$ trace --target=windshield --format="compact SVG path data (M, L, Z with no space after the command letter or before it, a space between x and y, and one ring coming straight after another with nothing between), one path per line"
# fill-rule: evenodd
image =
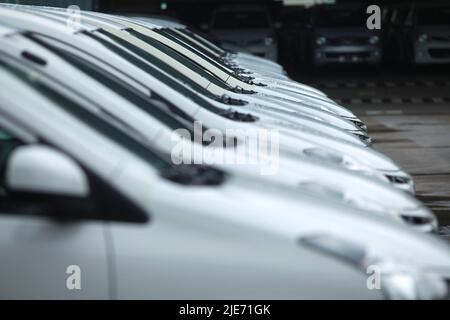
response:
M211 55L210 53L188 39L185 38L181 39L179 37L176 33L169 29L162 29L158 30L152 30L158 33L163 36L175 42L186 49L201 57L209 62L222 71L228 74L228 75L232 75L232 71L228 69L224 66L222 61L218 60L215 56Z
M319 27L358 27L362 28L366 27L366 20L367 15L365 11L361 10L339 9L323 8L317 10L315 14L315 25Z
M149 114L160 121L171 129L176 130L182 128L187 129L193 137L194 131L194 119L171 104L167 104L157 95L153 92L151 98L146 96L142 93L133 88L100 67L100 65L96 65L66 50L59 48L35 38L31 34L27 37L40 44L56 54L88 75L92 78L105 85L110 89ZM158 100L163 103L157 103Z
M153 76L200 106L214 113L219 114L223 109L216 107L205 100L195 92L197 92L212 99L218 98L204 88L196 83L188 77L184 75L147 52L137 47L102 30L98 30L97 34L87 33L85 34L93 39L101 43L114 52L135 65L147 73ZM121 49L121 46L144 59L144 61L127 52L126 50ZM103 36L118 44L118 46L102 38ZM184 85L173 79L174 78L179 80L186 85ZM152 65L156 66L157 68L153 67Z
M267 12L260 10L262 11L220 11L215 14L213 24L213 28L218 29L265 29L270 28L270 23Z
M98 133L113 141L142 159L158 171L164 170L173 167L171 163L155 152L137 141L130 136L119 129L114 125L102 118L99 114L95 114L79 103L62 94L37 74L24 69L17 65L12 65L8 58L8 62L0 58L0 67L3 72L9 72L53 102L58 107L62 109L94 130Z
M178 29L176 30L183 34L187 37L191 37L200 42L208 48L214 52L219 55L222 55L226 53L225 51L213 43L199 35L187 29Z
M417 11L418 13L418 20L417 18L418 25L426 26L429 25L443 25L450 26L450 7L437 7L435 8L421 8Z
M198 64L187 58L176 51L170 48L158 41L152 38L142 34L129 28L128 32L133 36L141 40L147 44L157 49L164 54L172 58L191 70L196 73L200 76L206 79L217 86L225 90L231 89L231 87L220 79L204 68Z

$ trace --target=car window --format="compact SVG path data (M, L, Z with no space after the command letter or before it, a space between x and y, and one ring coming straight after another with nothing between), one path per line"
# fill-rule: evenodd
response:
M253 29L270 28L270 22L267 13L264 11L220 11L222 12L217 12L214 16L213 28L218 29Z
M0 59L0 72L5 71L11 73L35 90L53 102L57 106L76 118L103 136L105 136L137 156L149 164L158 171L166 169L172 165L169 159L150 149L140 141L127 134L121 130L111 122L105 119L120 121L120 119L111 119L112 115L96 113L86 108L55 89L47 82L42 79L38 74L34 73L32 75L21 67L19 63L13 65L11 61L6 62Z
M434 7L430 8L420 8L417 12L417 24L422 26L433 25L450 25L450 7Z
M360 27L362 28L366 26L366 17L367 15L364 10L358 10L327 8L318 8L315 14L315 25L319 27Z

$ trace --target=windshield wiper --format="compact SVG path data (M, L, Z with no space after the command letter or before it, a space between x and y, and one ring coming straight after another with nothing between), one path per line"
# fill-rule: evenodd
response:
M249 103L245 101L240 99L236 99L232 98L227 95L223 95L221 96L217 96L216 95L215 100L220 102L224 104L238 106L243 106L248 104Z
M260 119L250 114L246 114L230 109L226 110L222 110L217 113L221 116L234 121L245 122L255 122Z
M235 87L230 89L230 91L235 92L233 93L248 94L255 94L256 92L252 90L247 90L242 88L242 87L237 86Z
M166 169L161 172L161 176L166 179L179 184L193 186L217 186L223 184L227 178L227 174L223 171L210 167L199 165L189 165L184 164L176 166L172 166Z

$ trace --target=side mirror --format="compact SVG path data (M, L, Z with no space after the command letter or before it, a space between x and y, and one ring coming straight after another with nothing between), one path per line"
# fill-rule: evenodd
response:
M94 174L85 170L75 161L65 154L53 148L41 145L27 145L15 148L7 159L4 181L8 202L6 206L11 212L25 215L44 216L63 221L84 220L99 220L144 223L150 220L147 212L116 190L110 185Z
M90 193L88 179L86 175L79 165L69 157L64 154L49 147L35 145L33 146L23 146L14 150L9 159L6 171L5 182L7 189L13 192L20 192L34 194L50 195L67 197L82 198L87 198Z

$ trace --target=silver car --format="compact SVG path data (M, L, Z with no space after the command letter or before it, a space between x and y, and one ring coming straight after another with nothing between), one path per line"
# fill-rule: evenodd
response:
M450 63L450 5L441 5L423 4L414 6L409 13L405 23L405 34L403 34L402 39L404 42L405 50L408 60L416 64L427 64Z
M353 7L339 6L339 7L323 5L313 9L312 16L312 36L311 41L314 64L319 65L333 63L353 63L381 64L382 58L382 50L381 37L377 30L367 30L366 23L367 16L364 10L358 10Z
M211 27L211 33L220 41L223 48L233 51L241 51L248 52L261 57L276 61L278 57L278 47L274 31L274 27L267 9L263 6L225 6L217 8L212 14Z

